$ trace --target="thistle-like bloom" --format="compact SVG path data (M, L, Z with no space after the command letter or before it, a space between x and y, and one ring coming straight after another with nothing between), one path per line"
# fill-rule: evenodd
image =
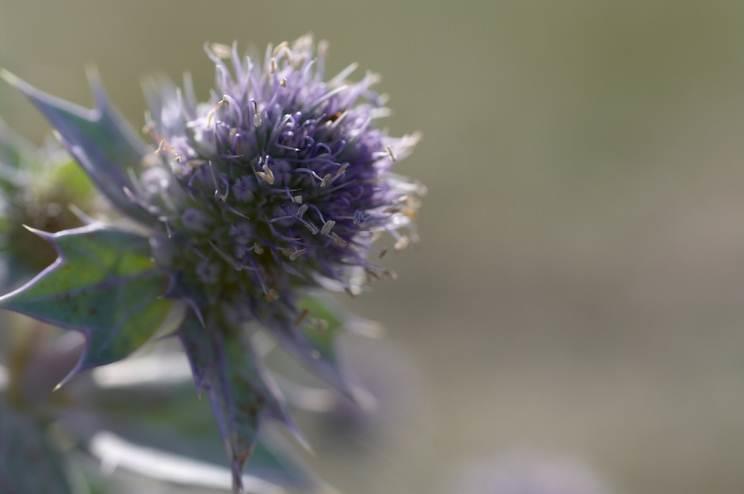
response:
M336 386L346 388L333 345L335 333L344 321L307 293L320 287L359 294L367 277L390 274L371 259L372 243L381 235L390 236L394 249L403 249L415 236L412 223L423 187L391 172L396 162L407 156L418 137L392 138L376 126L377 119L388 115L383 98L370 88L378 78L370 73L357 83L348 81L355 65L326 80L324 66L325 46L306 37L268 49L263 60L240 57L235 46L209 45L206 51L216 66L216 87L208 101L199 104L187 77L182 91L166 83L149 89L151 109L145 128L152 140L148 147L110 106L99 84L94 84L97 107L91 111L48 96L6 72L5 79L25 92L56 128L64 144L112 204L139 225L134 232L97 224L45 236L55 243L61 258L23 288L0 298L0 305L85 334L88 344L77 371L115 361L132 352L157 330L175 301L187 309L177 332L189 357L197 386L208 394L232 461L236 492L240 487L240 470L251 451L260 419L267 415L289 423L279 395L256 356L251 343L251 329L260 324L286 348Z
M301 311L297 306L298 288L322 285L341 288L356 295L366 274L377 276L388 273L368 258L372 242L381 234L391 235L397 248L405 247L414 233L410 230L422 187L392 173L394 163L408 154L417 137L391 138L374 126L376 119L387 114L382 98L369 88L378 78L370 73L356 84L346 81L354 66L326 82L324 72L324 45L317 52L307 36L290 45L284 43L266 53L263 63L239 56L235 47L209 46L206 51L216 66L216 88L208 102L198 103L188 79L183 90L159 86L150 91L151 113L146 127L167 166L168 177L158 168L150 169L138 191L144 206L158 218L177 249L163 254L164 263L177 275L176 288L202 310L216 305L240 320L255 319L271 327L292 344L301 344L293 333Z

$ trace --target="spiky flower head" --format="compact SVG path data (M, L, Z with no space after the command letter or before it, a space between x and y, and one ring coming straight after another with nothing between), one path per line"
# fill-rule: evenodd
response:
M183 90L163 85L150 90L151 113L146 127L179 188L175 195L172 185L148 198L148 205L162 221L164 229L176 240L177 250L164 256L178 273L179 288L201 306L218 304L241 318L254 318L284 327L301 316L295 304L297 288L321 285L341 288L353 294L358 293L365 275L379 276L388 272L368 259L371 244L381 233L392 235L396 248L403 248L415 235L411 227L422 187L392 173L394 162L407 156L417 137L392 138L375 126L377 119L388 114L383 98L370 88L379 78L371 73L354 83L348 81L353 65L327 81L325 75L325 44L315 46L310 37L268 48L263 60L239 56L236 46L208 45L206 51L216 67L216 86L207 102L199 103L187 77ZM151 170L159 184L167 182L161 170Z

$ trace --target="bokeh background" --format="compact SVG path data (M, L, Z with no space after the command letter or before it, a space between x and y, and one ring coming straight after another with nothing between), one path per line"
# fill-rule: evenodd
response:
M382 354L383 384L408 388L392 392L391 419L375 421L374 432L334 443L310 426L317 454L308 460L332 485L354 494L443 493L465 464L511 451L525 449L586 462L618 493L653 494L744 493L744 97L744 3L724 0L515 0L315 1L0 0L0 64L48 91L90 105L84 73L86 64L97 65L114 101L137 127L142 121L141 77L158 72L177 78L188 69L204 95L211 82L211 67L202 50L204 40L262 46L310 32L331 42L331 67L339 70L352 61L384 75L381 90L391 94L395 115L386 123L395 133L421 129L425 140L399 170L424 181L430 190L420 217L421 243L387 261L400 273L399 281L375 284L372 294L346 303L366 316L383 321L389 332L383 343L350 342L351 354ZM0 87L0 114L20 131L40 141L49 128L19 95Z

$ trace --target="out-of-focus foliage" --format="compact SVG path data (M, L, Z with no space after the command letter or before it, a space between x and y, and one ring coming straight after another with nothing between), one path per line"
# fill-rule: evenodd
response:
M0 403L0 493L28 493L71 494L72 490L61 454L49 438L44 428L30 417L24 415Z
M2 453L10 458L2 463L9 469L0 469L0 487L4 482L17 481L18 493L47 492L43 490L31 490L25 482L55 481L59 478L73 478L76 482L59 484L60 489L71 489L80 483L79 466L67 462L73 450L79 450L114 468L119 468L156 481L226 492L231 486L229 470L219 465L225 450L207 412L206 403L195 396L185 359L174 360L174 353L163 350L127 361L125 366L106 368L106 374L86 374L58 391L51 391L81 355L82 347L66 338L61 340L51 330L37 327L32 338L10 352L7 372L9 379L0 389ZM263 494L283 492L287 489L305 492L324 492L324 484L313 475L270 435L264 435L259 443L244 482L248 492ZM43 450L45 453L37 471L33 458ZM56 424L55 434L49 434L51 424ZM59 452L60 444L66 444L64 455ZM73 492L65 490L48 492Z
M46 231L56 231L81 225L81 219L71 210L71 206L86 209L94 203L94 193L91 183L71 158L56 145L50 144L44 148L36 148L14 132L4 122L0 121L0 187L2 194L0 201L0 248L3 254L2 262L5 270L4 281L5 286L13 285L51 264L56 256L53 246L25 228L30 227Z

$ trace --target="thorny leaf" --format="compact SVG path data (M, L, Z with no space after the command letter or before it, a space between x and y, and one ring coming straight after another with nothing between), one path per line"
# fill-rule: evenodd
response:
M4 70L0 75L7 82L25 94L57 131L63 143L71 154L85 170L96 185L115 207L132 218L146 224L154 224L155 218L127 194L126 190L132 191L136 190L129 172L139 170L143 165L143 160L150 150L110 104L97 76L91 72L90 81L97 106L93 109L88 109L55 97L43 92Z
M132 358L94 371L95 392L91 393L91 406L102 420L102 427L132 443L212 464L224 463L224 449L210 416L208 400L198 400L194 393L188 361L183 354L169 351L158 351L151 354ZM306 466L271 435L262 432L246 468L247 475L302 492L322 492L322 482L309 472ZM159 402L157 409L146 405ZM83 420L80 426L90 423Z
M193 314L186 317L180 328L179 335L190 361L197 389L208 394L211 406L230 458L233 477L233 488L236 493L242 492L242 468L255 449L260 422L266 417L272 417L284 423L294 430L292 423L277 400L278 392L263 376L259 363L249 343L248 334L226 325L214 313L206 318L207 328Z
M11 310L60 327L81 332L86 338L86 349L76 367L67 379L79 371L113 362L124 358L140 347L157 331L171 310L173 301L161 297L166 287L166 276L156 269L147 239L136 234L98 225L92 225L53 234L38 232L55 244L60 258L22 287L0 298L0 307Z

